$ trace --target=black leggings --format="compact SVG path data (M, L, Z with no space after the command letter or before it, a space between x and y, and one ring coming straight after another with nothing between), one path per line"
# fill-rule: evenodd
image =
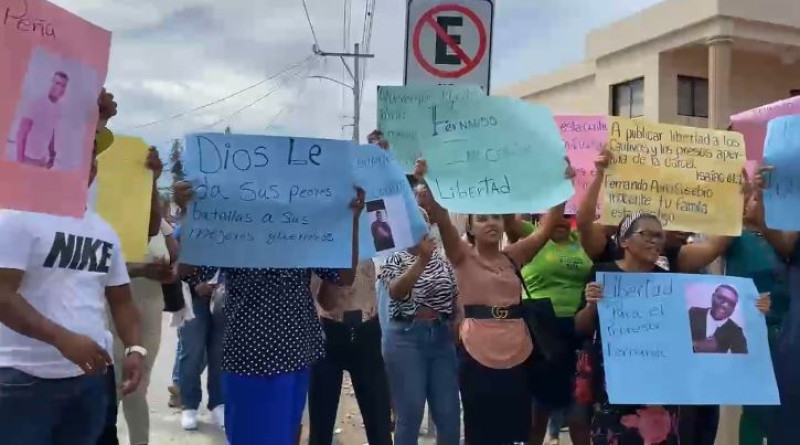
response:
M519 442L526 443L530 434L532 415L532 403L530 385L530 375L531 357L521 364L509 369L495 369L486 367L478 362L462 347L459 351L459 376L466 440L469 445L508 445Z

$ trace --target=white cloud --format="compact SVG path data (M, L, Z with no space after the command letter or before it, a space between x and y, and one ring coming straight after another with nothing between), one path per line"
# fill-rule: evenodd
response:
M114 31L107 85L119 99L120 113L113 123L115 130L142 136L155 146L193 131L221 131L229 124L235 132L286 134L316 137L349 138L350 128L341 128L352 120L352 95L333 83L306 79L307 75L325 75L349 82L338 59L317 60L293 74L268 82L235 98L186 116L134 131L132 127L180 113L242 89L311 55L312 39L300 0L58 0L54 2L105 28ZM496 0L493 60L493 82L495 86L529 77L581 59L586 31L658 2L654 0L616 0L610 3L593 0ZM404 57L405 0L377 0L371 51L377 56L369 62L362 108L362 137L375 126L376 85L401 83ZM322 49L339 52L343 45L343 0L306 0ZM350 43L360 41L364 14L364 0L352 0ZM204 128L266 95L277 87L281 87L264 100L210 129Z

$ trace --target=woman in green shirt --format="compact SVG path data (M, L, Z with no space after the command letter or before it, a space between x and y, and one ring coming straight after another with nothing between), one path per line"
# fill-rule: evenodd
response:
M577 352L582 343L575 333L574 318L581 301L581 296L593 264L583 249L577 231L572 230L572 217L566 216L559 221L550 239L532 260L520 270L528 292L522 298L549 299L552 304L560 333ZM538 444L542 443L551 414L558 411L567 411L567 420L573 445L586 445L590 444L588 416L581 410L575 408L573 396L573 384L576 365L576 354L571 354L568 359L557 367L562 372L552 372L535 382L534 410L531 443ZM509 241L514 242L531 234L536 227L533 223L509 216L505 225Z

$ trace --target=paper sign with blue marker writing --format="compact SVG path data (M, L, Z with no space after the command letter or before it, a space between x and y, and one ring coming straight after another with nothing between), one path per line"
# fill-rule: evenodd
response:
M351 264L353 216L348 204L355 195L352 162L353 142L345 141L283 137L214 134L193 134L186 137L184 165L187 176L195 185L195 198L184 220L182 242L182 263L222 267L251 267L292 268L314 267L349 268Z
M359 224L359 252L361 260L384 255L417 245L427 232L427 225L419 210L412 190L405 175L390 152L373 145L357 147L354 156L355 162L354 166L356 181L366 192L366 205Z
M800 230L800 218L798 218L798 209L800 209L800 116L793 115L773 119L768 124L764 148L764 163L772 168L767 171L765 179L768 186L763 194L766 222L768 227L773 229L791 231Z
M510 98L482 96L454 105L444 103L430 106L428 121L419 130L423 154L428 163L429 172L428 183L434 197L443 207L455 213L494 214L524 213L542 210L566 201L575 193L571 181L565 178L566 152L559 130L549 109L545 107Z
M768 345L765 317L756 308L758 293L751 279L716 276L658 273L598 273L597 281L604 284L604 299L598 304L607 393L611 404L720 405L778 405L779 397Z
M478 87L444 86L430 85L426 86L378 86L378 128L382 131L384 139L389 142L390 148L401 167L405 171L409 172L413 171L415 161L422 156L422 150L419 131L430 121L431 106L439 103L457 104L474 97L479 97L486 94Z

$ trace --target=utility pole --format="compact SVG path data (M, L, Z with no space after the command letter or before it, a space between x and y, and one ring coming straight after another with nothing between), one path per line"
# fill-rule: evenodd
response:
M360 121L361 89L360 60L363 58L374 58L374 54L362 54L360 51L360 44L356 42L353 53L334 53L324 52L319 49L318 45L313 45L312 50L317 55L325 57L339 57L347 70L353 82L352 86L346 84L325 76L311 76L311 78L316 78L328 80L350 88L353 92L354 104L354 114L353 137L354 142L359 143L360 137ZM352 70L344 58L354 58L354 70Z

